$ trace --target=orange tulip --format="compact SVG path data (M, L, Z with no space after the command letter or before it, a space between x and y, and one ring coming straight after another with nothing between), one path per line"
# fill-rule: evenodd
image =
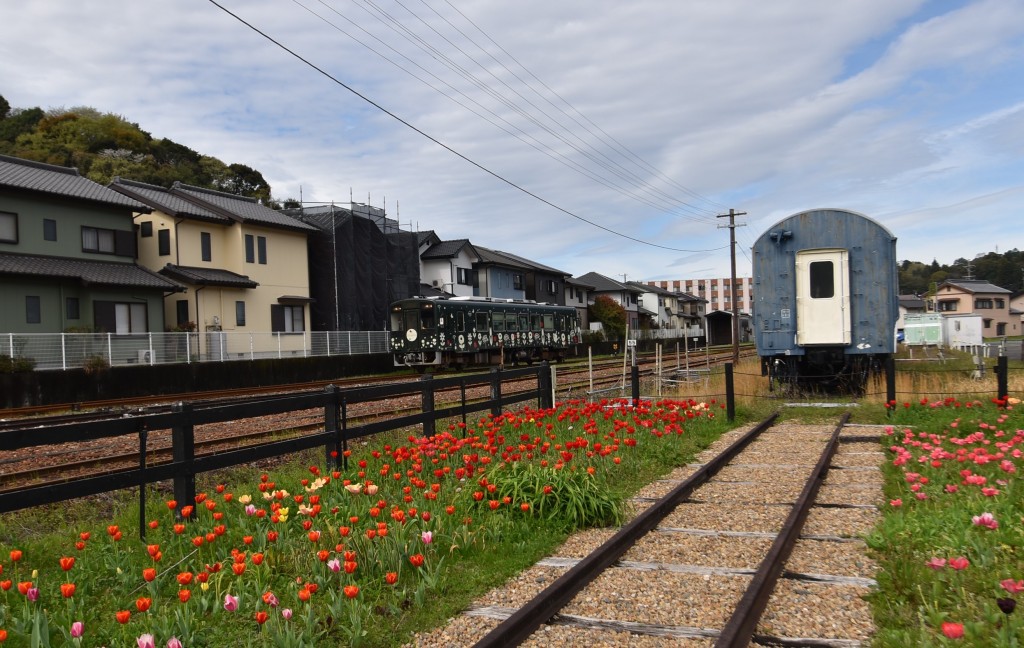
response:
M142 576L146 582L151 582L156 579L157 571L155 568L147 568L142 570Z
M20 550L10 550L10 558L12 562L17 562L21 560L23 556L23 552Z
M268 617L268 613L264 611L260 611L255 613L255 619L257 623L262 625L267 621Z
M146 612L151 606L152 602L152 598L143 597L139 597L136 602L136 607L139 612Z
M130 611L124 610L115 613L115 617L119 624L127 624L129 620L131 615Z
M181 572L176 577L179 584L186 586L192 582L193 578L193 574L190 572Z
M358 587L354 585L346 585L343 589L345 595L349 598L354 598L358 595L359 591Z
M58 560L63 571L69 571L74 566L75 562L75 557L62 557Z
M178 591L178 596L179 600L183 603L187 603L189 601L191 594L190 590L184 589Z
M232 563L232 570L236 576L240 576L244 573L246 569L246 565L243 563Z
M74 594L76 590L76 585L72 583L63 583L60 587L61 593L64 598L71 598Z

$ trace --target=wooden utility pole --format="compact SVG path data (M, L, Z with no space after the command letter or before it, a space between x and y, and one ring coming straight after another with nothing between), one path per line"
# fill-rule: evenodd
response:
M720 218L729 217L729 225L719 227L728 227L730 231L730 252L731 266L730 289L730 296L732 307L732 332L733 354L733 365L738 364L739 358L739 316L738 301L736 298L736 260L735 247L736 243L735 232L736 225L735 220L736 216L746 215L746 212L737 212L730 207L729 213L716 215Z

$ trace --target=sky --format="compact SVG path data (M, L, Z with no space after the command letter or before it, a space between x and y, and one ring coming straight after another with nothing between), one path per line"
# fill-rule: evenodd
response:
M40 0L0 7L0 92L14 108L87 106L123 116L150 133L212 156L260 170L278 199L300 198L308 204L356 201L382 207L405 228L507 251L579 276L591 271L636 281L730 276L728 211L736 210L736 275L749 277L752 242L779 220L804 210L829 207L858 211L878 221L897 237L897 259L947 264L990 252L1024 248L1024 6L1020 0L833 0L629 0L176 0L172 2Z

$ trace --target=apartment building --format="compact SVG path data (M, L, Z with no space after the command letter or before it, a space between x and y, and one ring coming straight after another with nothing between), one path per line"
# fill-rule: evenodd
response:
M670 291L690 294L707 300L707 312L720 311L732 312L734 300L738 301L739 313L752 314L752 277L736 277L735 292L731 288L729 278L665 280L657 281L646 281L648 285L656 286Z

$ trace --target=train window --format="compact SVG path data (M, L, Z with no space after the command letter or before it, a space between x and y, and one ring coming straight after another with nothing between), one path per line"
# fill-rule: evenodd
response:
M542 329L542 323L541 316L537 314L533 314L532 317L532 327L531 327L533 331L538 331Z
M476 330L479 332L483 332L489 329L488 313L484 312L477 312L476 315Z
M523 331L530 331L530 318L528 314L519 314L519 329Z
M417 315L417 311L413 310L407 310L403 312L405 321L404 330L416 329L417 331L419 327Z
M554 330L554 316L551 314L544 314L543 317L543 321L542 328L549 330Z
M518 330L518 324L517 315L514 313L505 313L505 325L507 331L514 331Z
M492 315L492 324L494 332L503 332L505 329L505 318L504 313L494 312Z
M465 313L460 311L455 314L455 328L456 332L465 332Z
M402 311L401 310L397 311L392 311L390 315L391 325L391 331L396 332L402 330L403 320L402 315Z
M833 298L835 293L833 262L829 261L817 261L809 264L810 286L811 297L818 299Z
M421 311L421 324L423 329L432 329L436 327L435 312L432 307L424 307Z

